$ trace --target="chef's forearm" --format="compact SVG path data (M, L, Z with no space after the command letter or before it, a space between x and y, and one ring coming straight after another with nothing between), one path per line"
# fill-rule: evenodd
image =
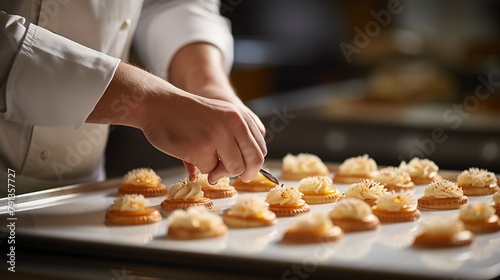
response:
M228 101L233 103L240 102L231 85L228 75L225 70L224 65L223 56L220 50L212 44L199 42L187 45L178 51L175 55L168 69L169 77L169 81L176 86L186 91L206 97L211 98Z
M143 70L131 65L121 62L118 67L108 87L85 122L92 123L113 124L129 126L141 129L144 121L147 117L147 103L163 94L166 99L169 92L175 93L181 91L169 83Z

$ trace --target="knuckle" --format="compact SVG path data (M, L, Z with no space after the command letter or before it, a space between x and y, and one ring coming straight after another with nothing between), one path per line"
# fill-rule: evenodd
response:
M236 111L230 111L228 112L227 112L225 117L226 117L227 122L231 125L237 125L239 126L243 124L244 122L243 116L238 112Z
M208 157L204 158L201 159L203 160L199 160L199 158L196 158L193 164L194 165L199 169L201 173L206 174L210 173L211 172L215 169L217 165L217 161L216 160L212 160Z
M251 157L249 160L249 165L254 166L258 168L264 163L264 155L259 152L260 153L255 153L255 156Z
M226 169L229 173L234 175L238 175L244 172L245 170L245 166L241 163L239 163L231 162L227 164L227 167L225 164Z

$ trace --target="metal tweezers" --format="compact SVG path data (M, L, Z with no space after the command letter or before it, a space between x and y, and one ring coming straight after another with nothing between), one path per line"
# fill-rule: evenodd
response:
M259 171L265 178L274 183L277 185L279 185L279 182L277 178L267 171L263 169L260 169Z

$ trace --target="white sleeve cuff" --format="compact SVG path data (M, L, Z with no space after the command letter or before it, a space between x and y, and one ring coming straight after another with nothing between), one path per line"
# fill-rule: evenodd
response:
M134 47L138 55L149 71L153 72L156 75L166 79L168 76L167 70L175 53L184 46L196 42L204 42L212 44L221 50L224 60L225 69L229 74L233 61L233 39L228 20L220 15L218 1L191 1L184 0L180 1L159 1L151 3L145 3L134 40Z
M112 78L120 60L90 49L35 25L30 24L28 30L10 71L6 86L6 111L1 113L1 117L7 120L41 126L78 128L83 124L103 94Z
M25 18L13 15L8 15L2 11L0 11L0 26L3 27L3 32L0 33L0 112L4 112L6 107L5 96L5 84L10 71L11 66L18 51L21 45L27 29L24 26L25 22Z

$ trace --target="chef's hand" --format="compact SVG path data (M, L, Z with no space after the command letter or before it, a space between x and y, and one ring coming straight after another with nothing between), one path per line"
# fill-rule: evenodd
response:
M237 106L229 102L197 96L181 90L167 82L138 68L121 62L112 81L92 112L86 122L118 124L140 128L152 145L163 152L180 159L189 164L197 167L201 172L209 175L209 182L214 183L219 179L225 176L238 176L247 181L251 180L257 173L263 162L267 152L265 142L258 125L252 116ZM114 108L117 102L127 99L129 108L128 113L122 113L118 114Z
M260 133L257 125L249 114L240 110L234 105L228 102L206 98L186 93L178 93L165 101L161 100L152 100L148 106L149 110L145 123L141 126L148 140L158 149L183 160L186 164L197 167L203 173L208 175L209 183L214 183L224 176L239 176L247 181L253 178L263 163L266 150L264 139Z
M241 102L232 103L234 110L244 117L243 119L250 130L254 139L258 139L259 146L264 153L262 154L265 156L267 152L264 152L266 148L265 143L259 141L264 141L263 138L265 135L265 128L263 124L259 118L246 106ZM225 176L235 176L240 175L234 172L232 173L227 170L224 165L220 164L217 169L212 172L212 177L209 176L209 182L214 183L220 179ZM189 178L190 182L196 178L196 166L188 162L184 161L184 165L188 173ZM244 181L248 181L256 176L253 169L248 171L250 174L247 176L244 175L240 176Z
M261 138L256 133L260 133L263 138L265 135L265 127L261 121L241 100L236 94L230 83L227 73L225 72L222 55L219 49L212 45L207 43L200 42L190 44L180 49L173 58L168 70L169 76L166 78L176 86L189 92L207 98L226 101L232 103L241 115L246 116L245 120L255 138ZM188 163L184 163L189 175L189 179L192 180L196 177L196 168ZM220 175L225 172L221 168L221 172L215 173ZM218 180L223 176L213 176ZM247 181L246 175L241 178ZM257 126L258 131L254 130L255 126Z

